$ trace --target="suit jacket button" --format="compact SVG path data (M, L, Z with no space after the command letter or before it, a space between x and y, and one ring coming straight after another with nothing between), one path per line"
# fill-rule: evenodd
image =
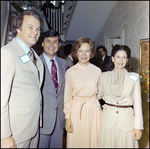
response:
M119 112L120 111L116 111L117 115Z

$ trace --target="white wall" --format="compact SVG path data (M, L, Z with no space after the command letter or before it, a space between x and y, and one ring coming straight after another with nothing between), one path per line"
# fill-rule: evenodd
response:
M107 19L101 31L98 35L95 41L95 45L96 47L101 44L104 45L105 45L105 35L112 33L121 32L124 28L124 33L125 35L124 40L124 44L130 47L131 51L131 57L132 55L131 64L133 67L133 71L138 72L139 68L140 50L140 39L150 38L149 37L149 1L118 1ZM109 54L111 50L111 49L107 49L108 51Z

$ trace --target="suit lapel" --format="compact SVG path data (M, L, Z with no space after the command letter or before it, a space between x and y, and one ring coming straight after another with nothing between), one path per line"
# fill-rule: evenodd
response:
M49 71L48 67L45 60L43 56L43 53L40 57L45 67L45 73L47 73L49 77L48 78L44 78L45 81L49 81L51 83L49 84L53 86L50 88L54 91L52 92L56 94L56 92L55 87L53 81L51 77L51 75ZM45 76L44 75L44 77L45 77Z
M28 62L24 64L28 70L30 67L30 71L32 71L35 76L37 81L38 81L38 85L39 84L38 71L36 67L31 60L29 61ZM22 56L27 54L25 52L15 39L14 39L11 41L15 43L14 44L16 48L15 49L18 54L19 58L21 62L22 63L23 63L20 58ZM38 59L37 54L35 54L37 59Z
M103 65L105 65L107 57L105 55L105 59L103 61Z
M59 76L59 78L58 89L57 93L58 95L61 90L63 82L64 76L63 76L65 69L64 63L61 62L57 56L56 55L56 59L58 66L57 64L58 67L58 71L57 69ZM49 80L53 87L52 88L54 93L56 93L55 87L53 81L51 77L51 75L49 71L48 67L45 60L43 56L43 53L40 57L43 62L43 63L45 66L46 72L48 72L49 76Z
M41 60L37 54L36 55L36 51L35 53L33 49L33 51L35 55L36 60L37 58L37 63L36 63L38 71L39 71L39 75L38 73L39 77L38 75L39 79L40 85L42 84L43 76L43 65Z
M58 94L62 87L63 81L63 79L64 75L63 77L64 72L63 74L64 68L65 68L63 63L60 61L58 57L56 57L56 58L58 65L59 81L58 90L57 94Z
M28 70L30 67L31 72L32 71L36 78L36 81L37 79L39 84L38 71L36 67L31 60L29 61L24 64ZM24 51L20 45L19 45L15 39L13 39L12 43L13 41L16 48L15 49L18 54L19 58L21 62L22 63L23 63L20 58L21 56L26 55L25 51Z

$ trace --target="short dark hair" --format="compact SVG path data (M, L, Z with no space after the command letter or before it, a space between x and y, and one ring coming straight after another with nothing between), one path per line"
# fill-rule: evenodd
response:
M96 49L97 54L98 52L98 50L102 48L105 53L106 51L106 55L108 52L105 46L101 45L99 45Z
M72 45L73 44L68 44L66 45L65 45L63 49L64 51L65 56L67 56L71 53Z
M122 45L116 44L113 48L111 52L111 58L114 57L117 52L121 50L126 52L128 61L125 67L127 70L128 71L130 71L128 72L132 71L132 66L131 68L130 63L131 51L129 47L125 45ZM109 66L108 65L108 70L113 70L114 68L114 64L111 59L111 62Z
M52 29L49 30L44 32L42 36L42 42L43 42L45 38L50 37L57 37L58 35L59 42L60 44L61 40L60 34L56 31Z
M77 39L73 45L72 50L72 54L75 59L77 59L77 58L76 54L78 49L85 43L88 43L90 45L91 57L92 58L93 58L95 53L95 49L94 44L92 40L86 37L79 37L81 38Z
M15 37L16 36L18 32L17 33L17 29L21 28L22 24L23 24L23 20L25 15L32 15L33 16L40 21L41 24L42 18L41 17L36 11L32 10L26 10L24 11L16 17L13 23L13 28L12 33L13 31L13 37Z

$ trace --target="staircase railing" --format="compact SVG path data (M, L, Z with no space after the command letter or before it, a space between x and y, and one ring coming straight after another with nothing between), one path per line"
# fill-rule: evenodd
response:
M57 7L53 7L53 5L47 5L49 6L45 5L44 8L43 6L45 19L49 29L53 29L57 31L61 34L63 34L63 29L61 24L63 24L63 16L64 18L63 13L64 15L63 11L64 3L59 3L59 6Z
M59 6L57 7L53 7L53 5L46 6L46 4L43 8L44 10L44 14L47 25L49 29L53 29L59 32L59 34L63 36L62 40L65 42L65 34L69 24L73 10L75 6L75 2L77 1L66 1L63 3L59 3Z
M66 1L63 3L59 3L59 6L57 7L45 6L44 9L44 14L47 25L49 29L54 29L59 32L60 35L63 42L65 42L65 36L69 25L70 19L71 21L71 16L72 16L76 1ZM11 41L13 37L12 38L11 24L10 26L11 22L11 19L7 19L9 20L7 27L7 31L9 31L6 33L6 37L4 43L5 44L6 44ZM10 12L11 14L11 10L10 9ZM9 8L11 9L11 7Z
M64 14L65 17L64 18L63 32L64 40L65 42L66 34L66 33L68 29L71 19L73 13L76 3L76 1L66 1L65 5Z

